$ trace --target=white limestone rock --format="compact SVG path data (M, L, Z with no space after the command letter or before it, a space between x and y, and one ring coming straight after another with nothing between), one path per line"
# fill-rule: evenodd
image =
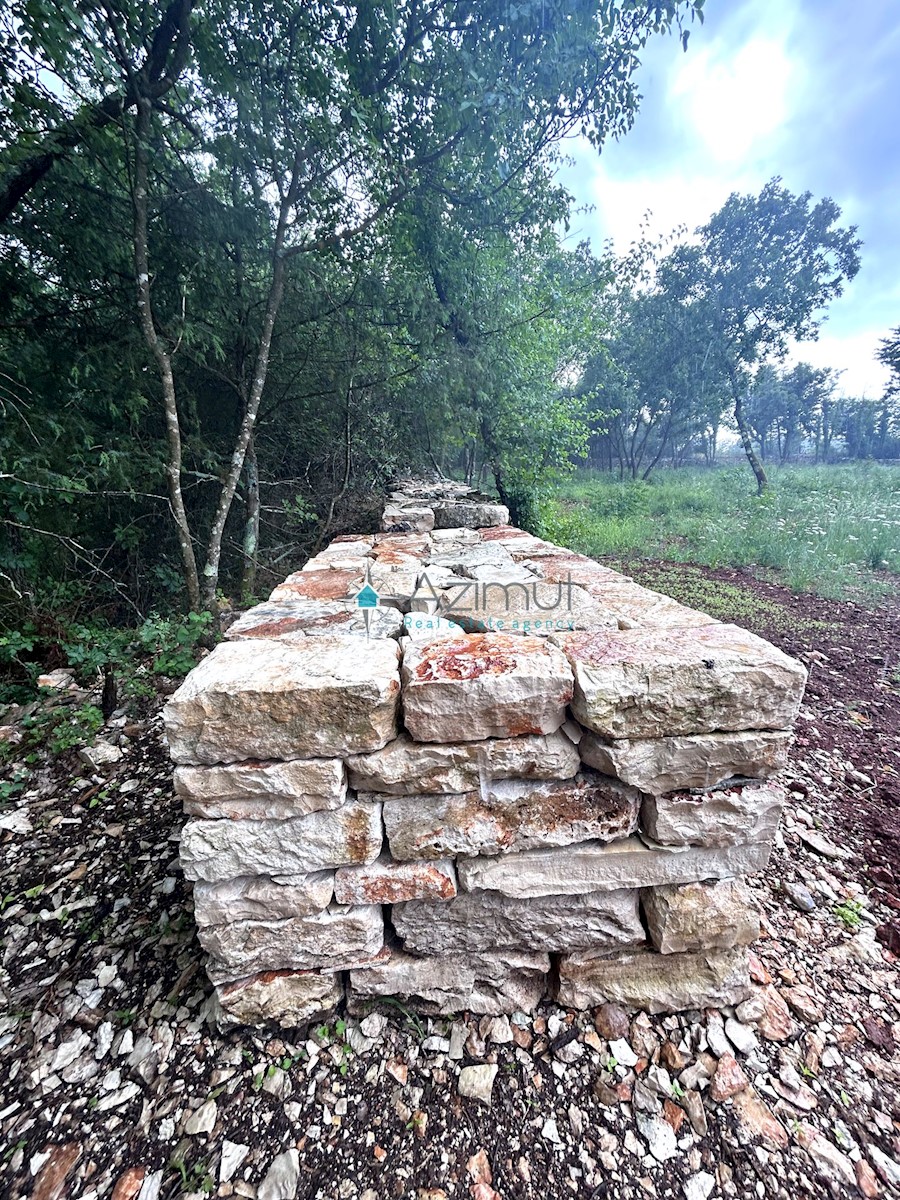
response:
M731 877L760 871L766 866L771 850L770 843L708 848L696 847L676 848L653 845L637 836L607 844L591 842L559 849L530 850L494 858L464 857L456 862L460 891L491 890L516 898L566 895Z
M649 796L644 798L641 815L641 828L648 837L661 844L673 846L695 845L709 847L728 846L749 842L771 842L775 835L785 797L784 787L773 782L736 781L732 784L702 792L678 792L659 797Z
M508 525L509 519L509 508L499 504L461 500L451 501L439 500L434 503L433 507L436 529L445 529L465 527L476 529L487 527Z
M396 905L392 912L392 923L405 948L417 954L429 955L487 953L499 947L532 951L563 952L587 948L602 950L643 944L646 937L639 913L637 889L624 889L619 891L569 896L548 896L539 901L511 899L493 892L469 892L443 904L417 901Z
M448 901L458 894L454 864L448 860L436 861L398 862L384 855L371 864L337 869L334 879L335 901L340 904L398 904L405 901L421 900Z
M499 780L460 795L419 795L386 799L383 811L386 833L393 857L398 860L430 859L460 855L494 855L543 847L564 846L593 839L606 841L627 836L636 831L641 793L616 780L587 771L568 781L541 781Z
M244 877L212 883L196 881L193 891L195 921L198 926L219 925L246 920L261 920L310 915L324 910L331 904L334 890L334 874L330 871L320 871L301 876L294 876L290 884L277 882L267 877Z
M664 630L668 629L698 627L718 623L715 618L703 612L679 603L670 597L641 586L624 576L617 579L595 579L585 583L585 587L596 600L613 614L622 629L647 628Z
M380 997L389 997L415 1009L436 1015L448 1015L465 1010L476 1014L495 1015L534 1011L547 991L550 962L547 955L513 951L482 955L417 957L395 950L386 962L350 971L348 1005L351 1012L367 1010L371 1001Z
M418 641L431 641L443 637L452 637L457 638L465 633L461 626L438 615L424 611L411 611L402 616L403 623L402 636L411 638Z
M365 582L365 570L361 563L358 568L337 569L330 566L296 572L288 576L285 581L273 590L268 600L273 603L297 601L339 601L353 598L363 586Z
M779 772L786 764L791 735L790 730L772 731L751 730L743 732L713 733L658 738L606 739L587 731L579 745L580 756L587 764L653 795L686 789L709 788L736 776L748 778L767 778Z
M180 852L182 866L188 879L213 882L247 876L292 876L340 866L373 862L381 852L383 841L381 805L351 802L336 810L316 813L287 820L236 821L226 820L192 820L182 830Z
M175 792L182 800L186 814L212 819L225 818L284 819L317 811L338 809L346 802L348 792L346 770L339 759L297 759L287 762L254 760L211 766L178 766L174 774Z
M689 1009L718 1008L743 1002L751 993L746 949L740 948L731 950L662 955L648 950L602 958L579 954L565 956L560 960L558 1002L567 1007L583 1009L611 1003L632 1011L640 1009L652 1014L682 1011Z
M491 581L473 580L468 583L443 589L438 612L461 625L469 632L494 632L546 636L572 630L591 630L605 627L616 628L615 619L591 598L585 590L569 582L550 583L533 580L529 582L505 582L496 578Z
M245 612L230 626L225 635L227 640L240 640L248 638L278 639L286 635L315 637L340 636L380 638L396 638L401 634L403 618L396 608L383 606L360 608L354 600L311 600L307 601L264 602Z
M219 983L224 977L239 978L261 972L294 969L342 970L356 964L360 959L377 955L384 945L384 927L382 910L379 906L366 905L347 908L333 907L323 912L278 919L232 921L225 925L198 926L198 940L214 961L209 967L209 976Z
M574 714L583 726L607 738L644 738L753 729L783 729L791 727L800 705L806 681L806 668L767 642L733 625L715 624L694 628L648 629L569 634L554 640L565 649L575 675Z
M352 637L304 637L292 642L258 639L220 643L188 676L162 711L171 755L177 764L208 764L255 759L292 759L354 753L378 749L396 736L400 689L397 666L400 647L390 639L361 643Z
M565 710L572 694L572 672L563 655L545 639L503 634L472 634L459 639L440 639L427 643L409 642L404 645L402 671L405 725L414 739L421 742L456 742L555 732L565 720Z
M642 904L651 941L661 954L722 950L750 944L759 937L760 929L759 917L747 888L739 880L727 879L718 881L646 888L642 892Z
M427 532L433 529L435 524L435 514L432 508L412 503L396 503L386 505L382 514L381 527L383 531L392 533L407 532Z
M506 571L513 570L516 564L508 549L496 543L486 543L477 538L470 540L464 538L455 543L435 538L434 543L428 556L428 570L435 568L443 568L456 576L468 578L470 570L475 567L487 567L493 570Z
M252 1025L276 1023L285 1028L293 1028L333 1010L343 1000L344 990L341 974L295 971L265 971L260 974L219 985L215 993L218 1009L215 1015L219 1025L241 1024Z
M563 730L545 735L528 735L512 738L490 739L480 742L417 743L404 733L379 751L353 757L346 761L353 789L398 795L414 795L440 793L463 793L500 779L565 780L577 775L581 765L578 751Z

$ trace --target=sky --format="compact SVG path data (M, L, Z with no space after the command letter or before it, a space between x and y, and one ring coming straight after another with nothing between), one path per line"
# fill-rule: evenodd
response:
M675 37L657 37L646 46L637 80L643 98L631 132L598 152L578 138L568 147L573 160L559 174L577 202L571 232L577 240L588 236L598 252L609 238L619 254L628 248L649 209L651 233L666 234L682 223L691 231L717 211L732 192L756 193L775 175L792 191L832 197L843 210L842 223L855 224L863 241L861 271L830 307L818 341L793 347L791 359L842 370L841 390L845 395L879 397L888 375L873 357L879 340L900 323L900 2L895 0L706 0L704 24L693 23L686 53Z

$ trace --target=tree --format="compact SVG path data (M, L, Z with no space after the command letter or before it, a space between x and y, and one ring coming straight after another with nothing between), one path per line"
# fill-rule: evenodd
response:
M887 394L892 395L900 392L900 326L898 326L885 338L880 341L876 356L878 361L888 369L890 373L887 389Z
M811 194L792 195L776 177L756 197L732 194L718 213L697 232L698 244L679 247L660 270L686 302L702 304L720 345L741 441L761 495L769 480L755 449L745 411L747 371L763 360L783 357L790 337L799 341L816 339L826 305L842 293L844 282L854 277L859 268L859 242L855 227L839 227L840 209L830 198L812 204Z

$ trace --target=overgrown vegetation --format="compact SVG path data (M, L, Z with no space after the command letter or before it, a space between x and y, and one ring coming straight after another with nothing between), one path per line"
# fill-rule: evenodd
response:
M774 486L762 496L747 496L745 472L740 468L664 470L649 479L623 482L605 474L582 472L561 490L559 498L544 505L543 533L592 556L639 556L718 566L746 567L775 572L793 588L832 598L879 594L889 588L883 577L900 575L900 468L873 464L785 467L773 473ZM710 596L697 596L690 602L708 608Z

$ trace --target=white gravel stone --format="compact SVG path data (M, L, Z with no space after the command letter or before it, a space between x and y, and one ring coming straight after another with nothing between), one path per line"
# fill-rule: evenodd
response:
M492 1092L496 1076L499 1068L495 1063L463 1067L460 1072L458 1083L458 1092L462 1096L479 1100L490 1108L492 1101Z

